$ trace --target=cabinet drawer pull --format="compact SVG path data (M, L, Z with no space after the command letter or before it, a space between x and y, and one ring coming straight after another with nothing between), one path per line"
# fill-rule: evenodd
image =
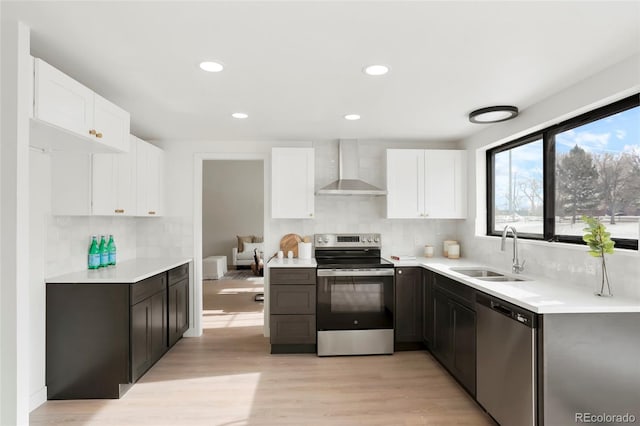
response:
M103 136L104 135L100 132L99 132L95 134L96 138L102 138Z
M115 209L115 211L114 209L115 213L123 213L126 211L123 209Z
M89 134L92 135L96 135L96 133L97 133L95 129L91 129L90 131L89 129Z
M148 214L150 215L154 215L157 213L154 211L149 211Z

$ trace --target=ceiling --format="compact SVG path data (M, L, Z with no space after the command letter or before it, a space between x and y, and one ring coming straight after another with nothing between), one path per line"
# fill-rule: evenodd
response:
M21 19L32 28L32 54L50 63L130 112L132 133L150 140L312 140L346 138L400 140L457 141L486 127L467 122L470 110L497 104L514 104L526 113L526 108L562 89L640 51L640 1L429 2L353 1L264 1L58 2L2 1L1 19ZM391 72L383 77L369 77L362 72L363 66L382 63L391 67ZM197 65L206 59L224 63L223 73L205 73ZM354 112L363 116L360 121L346 121L343 116ZM231 117L232 112L246 112L250 117L242 121Z

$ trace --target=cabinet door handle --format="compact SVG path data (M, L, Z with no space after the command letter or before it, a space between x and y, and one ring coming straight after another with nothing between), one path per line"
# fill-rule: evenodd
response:
M150 215L154 215L157 213L154 211L148 211L148 214Z
M95 129L91 129L90 131L89 129L89 134L92 135L96 135L96 133L97 133Z
M402 270L398 270L398 274L400 275L404 272Z
M96 138L102 138L103 136L104 135L100 132L99 132L95 134Z
M123 209L115 209L115 211L114 209L115 213L123 213L126 211Z

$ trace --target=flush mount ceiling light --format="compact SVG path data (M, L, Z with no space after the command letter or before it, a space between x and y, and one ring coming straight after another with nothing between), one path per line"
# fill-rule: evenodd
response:
M358 120L362 117L360 115L356 114L348 114L343 117L347 120L353 121Z
M473 123L484 124L500 122L515 118L518 114L518 108L514 106L493 106L491 107L483 108L473 111L469 115L469 121Z
M379 76L387 74L389 71L389 67L385 65L375 64L377 65L372 65L368 66L363 69L363 72L371 76Z
M237 112L232 114L232 117L238 119L244 119L248 118L248 114L239 112Z
M203 70L209 72L219 72L223 70L224 66L221 64L216 62L206 61L205 62L201 62L199 66Z

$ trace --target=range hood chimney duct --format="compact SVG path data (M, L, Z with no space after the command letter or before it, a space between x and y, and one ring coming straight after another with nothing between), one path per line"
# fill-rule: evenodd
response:
M339 140L339 179L320 189L316 193L316 195L386 195L386 191L372 185L359 179L359 161L358 140Z

